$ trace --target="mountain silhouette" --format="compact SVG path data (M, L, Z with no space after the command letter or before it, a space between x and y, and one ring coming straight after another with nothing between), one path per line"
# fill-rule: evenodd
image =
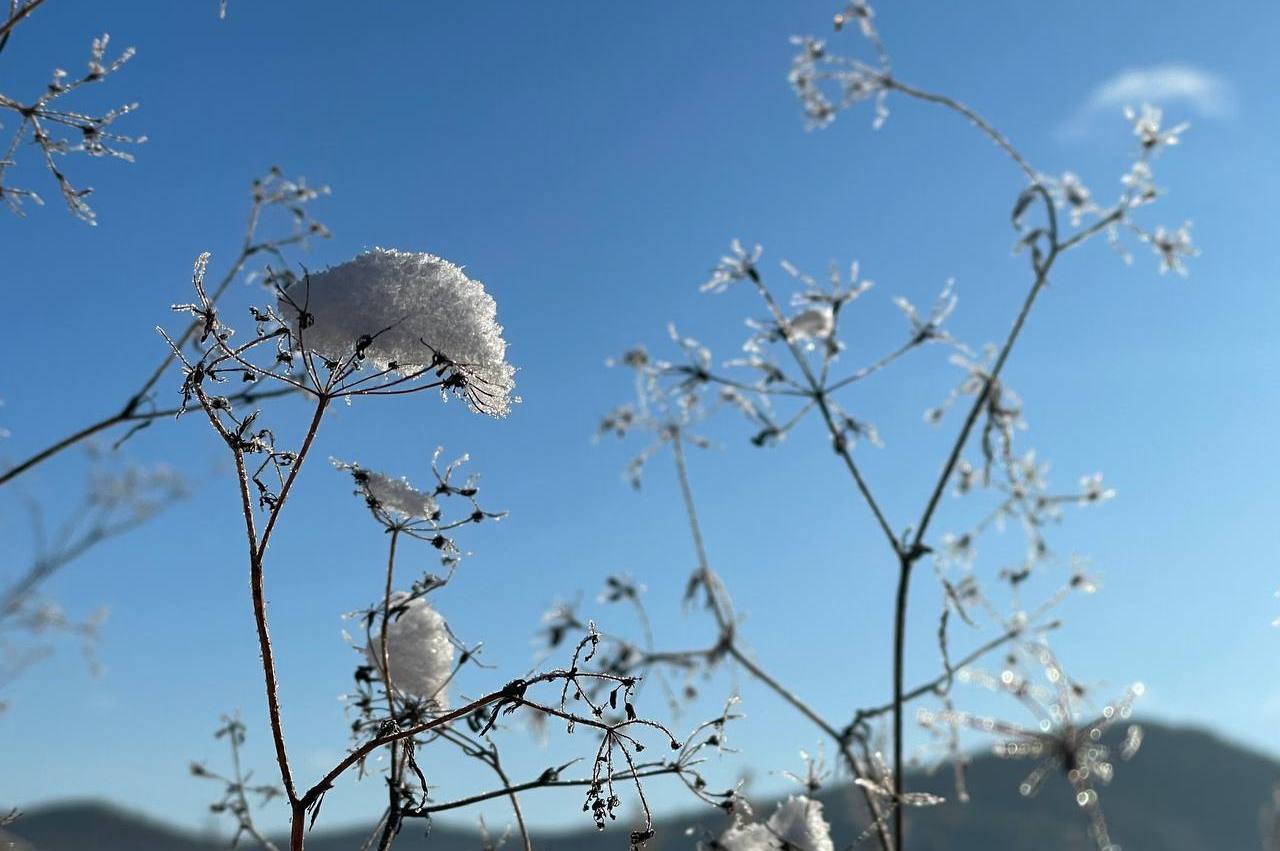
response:
M1147 737L1135 760L1118 765L1114 782L1100 791L1113 839L1127 851L1261 851L1264 820L1269 825L1272 790L1280 780L1280 762L1223 740L1203 730L1144 723ZM956 803L950 770L914 774L907 785L914 791L928 791L949 798L943 805L910 811L909 851L1089 851L1095 849L1065 777L1050 776L1037 796L1024 799L1017 787L1032 764L977 755L968 767L969 803ZM222 851L227 844L172 827L101 802L59 802L30 810L0 834L0 851ZM718 834L727 822L721 813L705 810L660 819L648 851L691 850L700 837ZM409 822L394 846L399 851L477 851L480 847L477 831L449 825ZM591 829L534 833L534 847L556 851L591 851L628 848L627 827L621 823L601 833ZM847 787L832 787L820 793L839 849L851 847L865 828ZM309 851L357 851L368 832L354 828L315 832L306 841ZM770 802L758 801L756 811L765 817L772 809Z

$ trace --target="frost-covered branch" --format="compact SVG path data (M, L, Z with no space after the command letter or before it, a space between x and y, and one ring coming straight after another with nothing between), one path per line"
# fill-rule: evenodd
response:
M39 95L26 99L0 91L0 115L10 114L14 122L9 129L10 139L0 152L0 199L15 215L24 215L23 202L44 203L37 191L13 183L8 177L16 165L16 154L25 141L36 149L44 167L56 184L60 194L72 214L90 225L95 224L96 215L86 200L92 189L75 185L59 163L67 154L80 153L97 158L107 157L132 162L133 156L127 147L145 142L145 137L120 134L114 130L114 122L138 108L136 103L126 104L102 113L88 113L64 106L64 99L81 89L102 82L120 70L135 54L131 47L112 60L107 59L109 36L105 34L92 41L86 72L75 78L59 67L54 71L50 82ZM45 0L10 0L8 17L0 27L0 53L4 49L17 26L28 18Z
M328 187L311 188L304 180L288 180L278 168L272 168L266 177L252 182L250 208L245 234L239 251L223 275L208 292L209 301L215 304L223 297L231 283L239 278L254 258L263 257L270 263L287 264L285 249L295 245L305 247L311 237L328 238L327 227L310 216L308 204L328 192ZM155 404L154 390L176 360L174 353L169 350L118 410L45 447L0 473L0 488L64 451L117 426L128 425L129 429L115 443L116 447L157 420L175 416L180 410ZM258 401L287 394L288 387L276 387L265 390L249 387L229 396L233 403L251 405ZM194 321L173 337L173 344L180 349L187 347L202 326ZM264 217L276 212L291 223L266 236L261 233ZM270 267L250 273L250 280L270 273Z

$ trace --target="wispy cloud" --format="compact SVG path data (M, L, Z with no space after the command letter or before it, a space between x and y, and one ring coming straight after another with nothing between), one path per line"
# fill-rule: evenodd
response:
M1218 74L1184 64L1165 64L1156 66L1125 69L1096 86L1086 99L1058 129L1058 136L1065 141L1079 140L1100 126L1100 118L1115 116L1126 106L1140 107L1144 103L1162 107L1182 107L1198 117L1220 120L1230 119L1235 113L1235 95L1229 82Z

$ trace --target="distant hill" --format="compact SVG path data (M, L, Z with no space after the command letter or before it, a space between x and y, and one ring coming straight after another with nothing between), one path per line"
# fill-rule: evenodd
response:
M1120 766L1114 783L1103 790L1102 798L1114 838L1127 851L1260 851L1260 816L1280 778L1280 762L1236 746L1203 731L1146 724L1146 740L1136 760ZM1037 798L1023 799L1016 790L1030 765L981 756L972 762L968 774L972 802L912 811L910 851L1089 851L1093 848L1064 778L1050 778ZM30 810L0 838L0 851L223 851L225 846L100 803L65 802ZM723 829L725 819L713 811L663 819L649 850L692 849L698 835ZM476 851L479 846L474 832L439 824L424 838L421 823L412 823L394 846L400 851ZM600 833L590 830L534 835L535 846L556 851L590 851L627 848L625 827ZM838 842L848 845L863 829L852 822L847 789L832 789L822 796ZM312 833L306 845L312 851L357 851L365 835L360 829ZM910 788L952 797L949 771L933 776L914 776Z

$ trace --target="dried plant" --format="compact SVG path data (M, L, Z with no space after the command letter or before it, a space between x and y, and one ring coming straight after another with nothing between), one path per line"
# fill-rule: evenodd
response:
M245 234L239 251L223 275L208 291L210 302L216 304L225 294L232 283L243 276L250 281L262 279L270 274L270 268L253 268L259 257L280 266L288 266L287 250L295 246L305 247L313 237L328 238L329 230L310 215L309 204L330 192L327 186L312 187L303 179L289 179L279 168L273 167L264 178L253 180L250 189L250 206ZM103 432L129 426L112 446L117 448L140 431L158 421L173 418L179 409L156 405L154 392L175 361L173 354L166 354L145 376L136 390L127 396L120 409L51 444L0 472L0 487L10 484L25 473ZM276 387L264 392L249 386L232 395L233 400L248 404L290 392L287 387ZM194 321L173 337L173 344L180 348L192 345L200 325Z
M849 782L865 832L853 842L906 851L908 809L939 805L943 798L906 787L905 724L914 703L917 720L941 741L960 802L968 799L962 732L994 735L998 756L1035 760L1021 792L1031 796L1051 772L1065 776L1099 851L1116 851L1097 791L1141 741L1135 726L1117 749L1103 733L1128 717L1140 685L1098 707L1084 681L1068 677L1049 644L1061 602L1097 587L1081 560L1042 600L1024 600L1057 552L1055 529L1070 509L1096 506L1115 495L1099 473L1085 473L1070 490L1052 486L1044 456L1025 445L1029 412L1005 374L1040 296L1075 248L1105 238L1127 262L1133 243L1152 250L1160 272L1184 275L1196 251L1189 226L1148 225L1146 209L1159 199L1155 164L1186 132L1148 105L1124 113L1136 145L1114 196L1104 201L1074 172L1050 175L1036 168L1010 138L959 99L913 86L898 75L870 4L851 0L834 16L832 37L798 36L788 78L810 129L829 126L843 111L869 101L877 129L897 99L917 100L959 116L1008 160L1019 184L1008 200L1015 253L1026 261L1027 286L1004 337L980 347L959 339L948 325L960 302L950 280L927 310L900 296L890 303L906 322L897 341L866 362L850 364L845 336L877 300L858 263L818 278L783 260L781 283L767 270L762 246L734 241L700 288L709 295L752 300L742 350L724 360L671 324L668 359L637 346L609 363L630 371L636 397L602 417L596 438L643 436L625 477L638 489L650 464L670 458L696 564L684 584L683 604L705 613L706 640L674 649L654 631L638 578L608 575L600 601L630 608L641 636L599 628L573 604L557 604L542 621L543 657L532 672L494 677L480 697L461 696L454 684L464 666L481 667L483 643L454 634L439 594L459 571L465 549L455 540L506 515L484 506L467 455L445 466L437 449L425 486L348 461L332 460L386 538L385 572L365 603L348 613L356 659L348 695L351 747L331 768L309 782L301 780L287 746L275 646L269 628L266 583L282 566L270 547L335 402L432 393L486 417L504 420L520 402L495 299L462 266L432 254L378 247L316 272L294 264L289 251L329 232L310 216L310 203L328 192L274 170L254 184L242 248L215 282L206 253L193 264L193 300L173 306L181 324L161 333L168 351L120 408L0 471L0 487L100 433L117 431L116 447L161 419L201 413L232 460L275 771L271 782L256 781L240 760L247 729L238 716L224 716L215 736L230 746L228 772L193 763L191 773L220 787L211 809L234 820L233 843L300 851L337 780L348 772L386 785L386 803L363 848L391 849L406 822L495 800L509 802L516 829L495 838L481 823L484 848L533 844L520 796L544 788L577 787L592 823L604 830L633 792L640 812L628 842L639 849L656 831L645 784L660 778L679 783L696 801L725 813L725 827L703 837L700 847L720 851L835 851L836 840L816 795L833 776ZM893 675L885 688L829 718L758 660L703 530L688 449L709 447L711 419L727 409L746 419L751 446L774 451L815 430L872 521L893 577L892 629L882 647ZM739 715L737 693L726 694L721 712L679 737L642 702L654 682L674 714L681 711L726 667L759 683L833 747L834 771L807 757L798 793L758 819L739 784L719 788L707 769ZM164 470L97 476L68 526L47 541L36 510L37 557L0 596L0 628L30 634L56 629L91 639L96 623L69 618L37 597L42 582L97 543L135 528L181 495L181 481ZM63 109L76 90L114 75L133 53L108 61L106 36L94 42L87 74L74 80L59 70L45 92L25 101L0 93L0 111L18 119L0 165L0 197L16 212L39 195L10 181L21 145L31 142L74 216L93 223L86 195L58 165L70 153L127 158L134 140L113 130L132 105L97 116ZM955 431L909 518L894 518L863 464L868 451L892 451L856 392L906 359L939 356L939 372L959 371L944 398L920 399L925 426ZM581 751L529 779L512 778L501 754L512 716L555 724L589 741ZM936 675L912 684L905 676L914 577L931 567L944 603L926 622L940 661ZM967 685L985 686L1023 705L1036 724L1025 726L961 710ZM438 753L477 760L494 780L478 793L440 785ZM268 302L247 310L247 334L231 327L223 298L233 280L260 281ZM987 537L1009 526L1026 544L1016 563L987 570ZM254 822L254 804L286 803L292 821L287 842L271 840ZM0 31L0 53L14 33L46 0L12 0ZM426 545L440 569L406 577L398 564L403 548ZM305 399L311 413L303 423L259 403L286 395ZM162 406L155 395L174 364L181 373L180 400ZM2 642L8 678L38 657ZM953 650L955 623L988 630L987 638ZM978 521L948 520L947 495L981 505L955 513ZM991 676L976 666L999 654L1004 664Z
M921 90L897 77L868 3L853 0L834 19L834 30L856 29L870 58L837 54L824 39L799 36L790 79L811 127L827 126L844 109L868 100L875 102L875 127L888 120L890 97L906 97L942 107L966 119L1010 160L1026 183L1010 205L1017 252L1026 255L1031 283L1003 342L983 347L981 356L946 330L945 323L958 304L950 281L927 315L900 296L894 301L909 323L902 342L865 366L844 367L842 329L870 288L855 263L847 280L835 271L823 282L781 263L795 290L787 303L765 279L762 248L735 241L701 289L714 295L742 288L753 291L765 313L748 321L750 332L739 357L718 364L704 345L671 331L679 356L668 362L639 347L613 362L634 370L638 401L613 410L601 420L600 435L644 431L652 440L628 468L633 484L658 448L671 447L700 565L689 581L687 600L701 594L717 625L718 638L709 650L654 653L638 643L619 641L616 667L628 671L675 664L690 670L731 659L818 726L841 750L844 766L863 791L876 839L884 850L904 848L906 806L929 804L905 788L904 727L907 703L930 694L942 699L943 711L926 717L947 727L957 770L957 796L965 799L957 730L969 717L952 709L952 686L966 666L997 647L1032 648L1045 659L1044 634L1059 625L1047 616L1066 594L1094 588L1083 571L1041 605L1027 607L1018 595L1023 582L1053 555L1044 531L1059 520L1064 506L1102 503L1112 495L1099 475L1084 476L1078 492L1051 492L1036 452L1017 449L1018 435L1026 428L1022 402L1002 376L1042 291L1064 255L1103 234L1122 252L1125 233L1152 247L1163 271L1186 272L1184 260L1195 255L1188 228L1147 227L1135 217L1159 196L1152 174L1154 160L1164 149L1178 143L1186 125L1166 128L1158 109L1126 112L1139 145L1114 202L1099 204L1074 173L1051 177L1034 168L1009 139L975 111L949 96ZM683 446L707 443L691 429L722 405L738 409L754 430L749 441L757 447L778 445L808 417L817 418L840 466L874 520L897 570L889 651L892 657L892 699L886 704L855 710L847 727L828 721L744 653L723 580L710 570L689 482ZM946 399L925 411L924 421L939 426L953 406L967 408L934 484L921 500L918 516L905 526L890 519L858 460L865 447L884 445L878 428L846 398L850 389L919 349L944 348L964 377ZM947 601L936 628L943 670L936 680L912 689L903 677L911 578L924 560L932 560ZM1071 774L1098 848L1112 848L1091 781L1108 761L1080 741L1064 757L1065 741L1091 740L1102 726L1077 726L1071 708L1060 704L1056 758ZM1010 520L1018 523L1028 540L1024 562L994 577L1010 589L1014 612L1004 615L990 601L973 567L979 535ZM939 535L933 530L948 489L960 494L990 494L996 499L986 518L968 531ZM981 617L998 626L999 635L956 662L951 658L949 631L952 615L972 624ZM868 745L868 720L891 716L891 755L885 769ZM1111 710L1126 713L1130 697Z
M181 411L198 405L233 457L249 557L250 582L272 734L283 792L293 814L289 848L303 849L308 822L313 824L334 781L349 769L364 771L369 755L388 748L388 807L368 847L390 848L405 818L427 815L449 805L432 805L418 752L435 743L451 744L494 768L513 804L527 847L530 843L512 786L488 737L503 716L522 710L564 721L570 734L580 727L599 736L583 806L602 829L622 804L615 783L633 782L644 814L644 826L631 834L632 846L641 846L654 832L640 780L654 773L687 774L701 744L678 741L664 725L640 716L632 701L638 678L588 668L602 639L590 625L573 651L569 666L515 679L486 695L449 710L444 693L458 666L475 660L476 649L463 646L455 664L455 640L442 618L423 598L449 581L459 552L447 534L460 526L502 516L478 507L476 481L454 482L459 461L441 470L437 459L431 467L437 484L429 491L416 490L406 481L337 461L338 468L350 473L373 518L390 534L382 601L357 614L365 624L366 642L353 696L355 745L341 762L307 789L296 783L287 751L264 588L267 549L331 403L338 398L401 396L429 389L461 398L476 413L502 418L511 407L514 369L505 361L505 347L492 298L457 266L434 256L379 249L317 274L271 276L276 305L249 310L256 330L239 343L204 286L208 255L198 259L193 280L197 301L173 308L193 317L200 330L193 357L165 334L183 371ZM260 410L242 414L219 386L233 381L283 385L313 400L313 413L296 450L279 447L275 430L260 423ZM402 537L426 542L440 552L446 576L424 576L406 592L394 591L397 544ZM659 736L681 758L654 763L639 762L646 734ZM447 519L441 501L465 499L470 507L457 519ZM559 684L558 701L535 698L541 687ZM534 785L565 785L555 774ZM608 690L607 702L592 698L598 689Z
M0 115L10 113L14 122L7 129L11 136L0 159L0 198L14 214L23 215L22 203L28 199L39 206L45 203L35 191L9 182L9 171L16 166L15 157L24 140L36 147L43 164L71 213L89 225L95 224L96 215L85 199L93 190L73 183L59 163L68 154L82 153L95 158L110 157L130 162L134 159L127 147L147 141L145 137L124 135L114 131L115 122L138 108L136 103L126 104L100 114L85 113L65 104L81 88L103 82L120 70L135 55L132 48L126 49L114 59L107 59L109 36L105 34L92 41L86 72L76 78L61 68L54 70L51 81L40 94L26 100L0 91ZM9 0L8 18L0 25L0 53L6 47L14 31L46 0Z
M21 496L31 516L36 553L30 565L0 586L0 652L5 657L0 682L6 684L47 655L48 645L28 640L33 634L69 633L91 642L102 620L102 614L79 620L68 617L55 602L39 599L38 590L47 579L103 541L130 532L185 495L185 483L172 466L160 465L149 468L129 466L111 458L125 443L155 423L174 418L181 408L157 404L155 392L176 358L170 353L151 368L118 410L50 444L16 463L0 465L0 488L14 489L21 477L76 447L85 447L91 462L80 507L70 512L65 523L55 530L47 530L43 511L35 497ZM295 246L305 247L312 237L328 237L328 229L309 214L308 204L329 192L327 187L312 188L303 180L288 179L279 168L272 168L264 178L252 181L247 224L239 252L208 295L212 302L222 298L235 280L258 280L268 273L270 267L253 267L259 260L282 265L289 261L286 252ZM249 385L230 395L238 403L251 404L291 393L289 387L260 388ZM193 346L198 325L192 322L172 339L178 347ZM107 451L93 442L109 431L119 432ZM23 7L23 16L40 4L35 1Z
M223 774L199 762L191 762L190 771L194 777L210 780L222 786L222 795L209 807L212 813L229 815L237 822L230 846L236 848L247 838L258 844L265 851L278 851L278 847L260 831L253 820L253 808L250 799L254 798L260 807L276 799L282 794L279 787L271 784L253 784L251 771L246 771L242 765L240 750L245 741L246 727L238 716L224 715L214 735L218 739L225 739L229 747L231 767L229 774Z

